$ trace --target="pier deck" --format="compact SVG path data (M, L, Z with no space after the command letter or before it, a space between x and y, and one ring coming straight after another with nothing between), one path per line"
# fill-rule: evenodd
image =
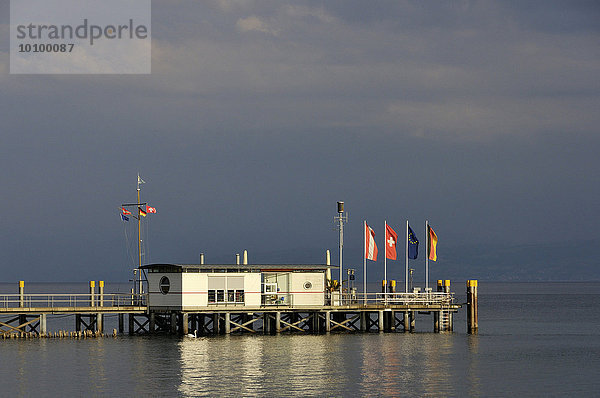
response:
M103 314L119 314L119 332L124 333L124 315L128 316L130 334L151 334L159 332L175 333L182 335L195 331L199 334L262 333L268 334L289 332L302 333L353 332L373 332L414 331L417 316L433 316L433 332L453 331L453 316L463 305L454 302L454 293L432 293L410 293L372 294L365 296L344 297L340 300L333 297L328 305L313 305L307 306L278 304L263 300L263 306L246 306L241 303L217 303L202 307L148 307L146 294L26 294L0 295L0 315L12 317L0 323L0 336L24 333L46 335L46 319L48 315L74 315L76 320L76 330L86 330L103 333Z

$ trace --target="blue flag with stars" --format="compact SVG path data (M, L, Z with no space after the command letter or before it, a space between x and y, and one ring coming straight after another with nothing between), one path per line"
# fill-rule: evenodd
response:
M124 221L129 221L129 217L128 217L123 214L121 214L121 219Z
M408 230L408 257L411 259L417 259L418 255L418 248L419 242L409 225Z

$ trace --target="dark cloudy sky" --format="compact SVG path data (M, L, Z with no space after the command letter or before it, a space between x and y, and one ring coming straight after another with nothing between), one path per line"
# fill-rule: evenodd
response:
M3 281L127 280L130 269L123 228L117 212L119 203L135 200L136 174L143 175L142 197L159 210L148 219L148 261L193 263L203 251L208 261L234 259L234 254L248 248L251 262L271 262L276 251L306 249L308 261L322 262L327 247L337 256L337 236L332 223L336 200L344 200L351 219L346 228L346 263L362 267L362 219L369 221L382 241L384 219L402 233L406 218L422 241L425 219L434 226L442 248L466 244L507 245L600 239L598 203L600 191L600 7L596 1L467 1L445 2L401 1L152 1L152 75L9 75L9 1L0 0L0 263Z

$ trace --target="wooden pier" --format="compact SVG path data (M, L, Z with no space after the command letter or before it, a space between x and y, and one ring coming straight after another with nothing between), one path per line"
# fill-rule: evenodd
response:
M133 320L136 315L144 317L149 312L146 303L146 295L132 294L104 294L104 282L100 281L97 294L94 281L90 282L90 294L24 294L24 281L19 281L19 294L10 294L0 295L0 315L9 316L9 320L0 321L0 338L29 335L42 336L48 335L47 324L48 315L75 315L75 332L87 332L104 333L104 314L119 314L119 332L124 332L123 321L126 314Z
M128 319L127 334L132 335L166 333L183 335L252 334L358 332L413 332L418 318L425 320L429 318L434 332L454 331L453 316L463 305L454 301L454 294L450 292L449 283L438 281L438 293L383 293L337 298L333 305L315 306L295 306L272 303L251 307L232 304L215 304L199 309L153 309L147 306L147 294L105 294L103 281L99 283L99 291L95 292L95 284L90 282L90 294L25 294L23 281L19 285L19 294L9 295L0 295L0 315L9 316L8 320L0 323L0 338L14 337L28 335L43 337L51 335L47 329L47 315L75 315L75 332L91 332L102 335L104 328L103 316L107 314L118 314L118 333L125 333L125 314ZM477 281L467 281L467 333L477 333Z

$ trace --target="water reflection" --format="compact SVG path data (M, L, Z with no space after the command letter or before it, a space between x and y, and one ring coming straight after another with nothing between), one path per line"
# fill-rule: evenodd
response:
M387 396L406 395L445 395L452 392L452 369L449 355L453 349L453 340L452 336L440 334L384 334L362 336L361 342L362 362L361 374L362 378L361 387L364 393L368 393L375 386L377 392Z
M185 339L178 344L181 358L181 384L178 391L185 396L198 396L230 393L247 396L256 396L275 391L304 395L318 395L328 390L331 381L327 371L327 363L334 365L328 356L328 347L323 336L233 336L189 339Z
M276 393L280 395L318 395L337 396L350 394L395 396L400 395L455 395L465 388L457 386L460 371L453 362L457 355L466 355L464 347L455 347L456 335L446 334L360 334L253 336L236 336L184 339L178 343L181 368L181 382L178 388L182 396L232 395L256 396ZM472 361L464 371L469 374L470 392L478 393L477 363Z
M480 376L479 349L479 335L469 335L467 338L468 356L468 360L467 379L469 387L469 391L470 395L475 396L481 396L482 394Z

